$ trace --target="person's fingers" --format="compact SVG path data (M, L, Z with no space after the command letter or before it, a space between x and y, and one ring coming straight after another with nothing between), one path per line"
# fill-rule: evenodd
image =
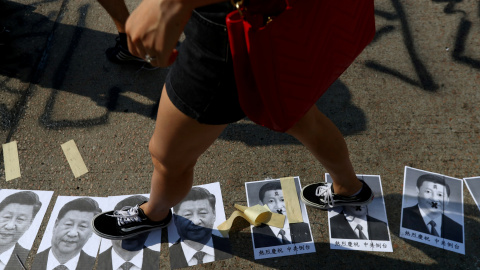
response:
M137 42L133 41L129 36L128 40L128 44L130 53L133 55L143 59L147 62L153 66L162 66L161 61L162 60L158 58L158 53L155 51L151 49L147 49L144 45L144 44L141 40L135 41Z
M145 57L145 61L149 63L150 65L155 66L162 66L160 60L157 55L156 52L153 51L149 53L146 53Z
M164 67L172 65L178 55L178 51L174 49L183 28L191 14L191 10L183 10L171 9L164 9L169 11L165 13L161 13L157 5L157 0L144 0L128 18L126 24L127 41L129 49L132 55L144 59L153 66ZM165 27L173 24L175 27Z
M131 54L140 58L145 59L145 57L147 53L142 40L139 38L135 38L130 35L128 31L127 30L127 34L128 40L127 38L129 50Z

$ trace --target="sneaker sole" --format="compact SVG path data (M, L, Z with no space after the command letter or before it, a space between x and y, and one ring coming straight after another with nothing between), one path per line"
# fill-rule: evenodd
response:
M318 209L325 210L334 209L332 208L343 206L361 206L370 204L373 200L374 198L374 196L373 191L371 197L367 200L363 202L359 203L338 203L333 206L335 207L330 207L329 205L323 206L309 201L303 196L303 192L301 192L301 200L307 205ZM308 185L303 188L310 186Z

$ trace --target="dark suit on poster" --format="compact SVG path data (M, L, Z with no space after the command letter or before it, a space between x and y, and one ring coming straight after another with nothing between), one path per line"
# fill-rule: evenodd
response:
M144 248L143 253L142 270L153 269L158 269L159 265L160 252L154 251L148 248ZM99 255L98 260L97 269L102 270L113 270L112 265L112 247L110 247Z
M417 204L416 206L408 207L403 209L403 216L402 227L413 230L423 233L427 234L431 234L427 226L424 221ZM463 243L463 233L461 225L450 218L442 214L442 225L440 235L443 238L454 241L458 242Z
M47 248L47 249L39 253L35 256L34 262L32 266L32 270L45 270L47 266L48 255L51 248ZM79 260L77 265L76 270L85 270L89 269L89 270L93 268L95 261L95 257L93 257L87 254L82 250L81 249Z
M26 261L26 260L30 251L30 250L23 248L20 244L16 243L11 256L5 267L5 270L12 270L23 269L16 255L17 254L24 266Z
M212 235L213 247L215 250L214 258L215 256L215 261L220 260L228 259L232 257L231 245L229 239L216 236L217 235ZM180 268L189 266L187 262L181 245L179 240L169 248L170 254L170 263L172 269Z
M259 248L283 245L279 238L273 233L272 229L267 225L263 224L252 228L254 238L254 242L255 248ZM306 223L289 223L292 243L299 243L308 242L312 241L308 224Z
M359 239L359 238L346 219L343 210L341 213L331 218L330 217L331 238L350 239ZM374 240L389 241L389 236L388 231L386 223L368 215L366 215L368 228L367 228L369 240Z

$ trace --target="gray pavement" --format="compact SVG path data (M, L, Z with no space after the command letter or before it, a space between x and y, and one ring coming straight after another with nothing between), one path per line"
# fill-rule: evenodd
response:
M230 235L235 258L201 266L207 268L251 269L256 268L340 269L349 267L405 269L418 268L480 269L480 212L467 189L464 188L465 256L408 240L399 237L404 165L459 178L480 176L480 106L480 2L472 0L425 0L419 1L377 0L376 5L377 35L374 41L319 101L318 105L337 125L345 136L356 172L362 174L381 175L389 225L394 249L393 253L340 251L329 250L327 213L308 208L317 253L272 259L254 260L250 233L246 223L238 222ZM54 190L54 195L101 196L148 193L152 168L147 146L154 127L155 108L168 69L149 71L136 66L121 66L109 63L104 54L105 49L114 44L115 28L105 11L94 0L0 0L0 19L12 32L14 49L1 59L0 68L0 138L2 143L18 141L22 178L5 182L3 160L0 161L0 188L9 189ZM234 212L233 203L246 205L244 182L298 175L303 185L323 180L325 169L319 165L306 149L291 137L256 126L247 119L229 126L213 145L199 160L195 176L195 185L220 181L227 216ZM88 174L75 179L59 145L71 140L75 141L89 170ZM169 268L168 244L163 241L160 269ZM45 218L27 263L30 266L48 220ZM132 10L139 1L129 1Z

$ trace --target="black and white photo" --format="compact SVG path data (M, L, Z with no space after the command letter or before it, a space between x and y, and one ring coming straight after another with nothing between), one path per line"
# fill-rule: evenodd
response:
M155 270L159 269L160 257L161 230L154 230L154 231L143 233L131 238L120 240L111 240L103 239L101 243L100 250L98 257L97 269L107 270L128 269L151 270ZM149 194L141 195L111 196L107 198L108 205L114 205L114 210L120 210L125 207L139 205L148 200Z
M225 221L225 216L223 202L221 194L220 183L215 183L192 187L188 195L179 203L173 207L173 219L168 228L170 259L171 268L173 269L201 264L221 260L227 259L232 257L232 251L229 239L222 236L220 232L216 229L218 225Z
M382 186L380 175L357 175L357 177L367 183L374 194L374 199L370 204L362 206L355 206L335 207L329 211L328 215L329 219L330 237L330 247L333 249L358 250L370 251L393 252L389 231ZM332 180L329 174L326 174L326 181L331 183Z
M296 199L299 202L302 215L303 222L293 223L289 223L286 208L286 203L284 197L280 179L265 180L245 183L249 208L255 205L266 206L271 212L281 214L286 216L285 221L282 228L262 224L258 226L251 226L253 247L255 251L255 259L259 259L315 252L309 221L304 204L299 200L300 182L299 177L292 178L296 189Z
M61 267L56 269L81 270L93 269L100 244L100 238L93 233L91 225L92 218L97 214L102 212L100 206L105 198L58 196L43 237L32 266L32 270L49 270Z
M421 170L409 167L405 167L405 173L400 236L406 238L456 252L464 254L463 201L463 180L431 172Z
M471 177L469 178L464 178L464 180L476 204L480 211L480 177Z
M8 190L4 189L0 191L0 269L10 270L23 269L29 253L53 194L53 191Z

